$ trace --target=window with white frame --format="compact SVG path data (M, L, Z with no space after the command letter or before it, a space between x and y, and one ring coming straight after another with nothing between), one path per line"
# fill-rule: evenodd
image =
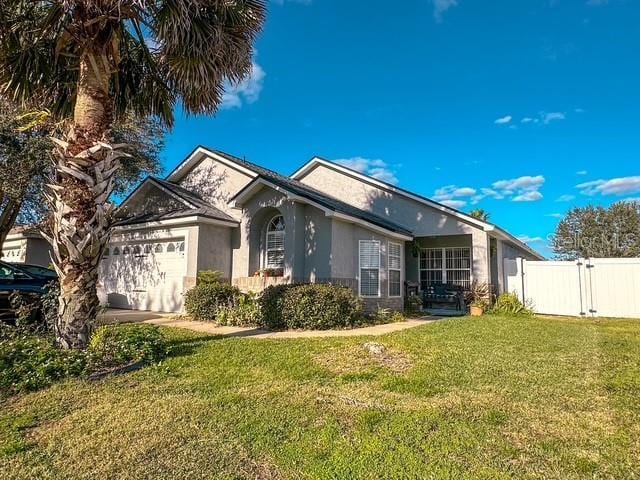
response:
M435 283L446 283L460 286L466 289L470 287L471 281L471 255L470 248L466 247L454 247L452 248L432 248L422 249L420 253L420 284L422 290Z
M380 242L375 240L359 240L359 247L360 283L360 295L364 297L378 297L380 294Z
M277 215L268 223L266 235L265 268L269 268L280 269L284 268L284 251L285 229L285 223L282 215Z
M388 293L389 297L397 297L401 296L401 264L402 256L401 254L402 248L401 244L390 242L388 248Z

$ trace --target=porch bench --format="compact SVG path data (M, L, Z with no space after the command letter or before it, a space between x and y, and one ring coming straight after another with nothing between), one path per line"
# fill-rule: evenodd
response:
M434 303L446 303L455 305L456 309L461 311L463 308L463 288L455 285L437 283L427 286L422 292L423 306L428 307Z

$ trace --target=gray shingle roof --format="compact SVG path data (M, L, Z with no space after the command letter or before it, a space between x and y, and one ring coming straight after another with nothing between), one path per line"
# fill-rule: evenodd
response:
M148 180L154 183L158 184L183 200L194 206L195 208L188 207L161 212L153 212L136 215L124 218L113 225L117 226L130 225L193 216L201 216L213 219L231 222L238 224L239 223L236 219L215 207L201 198L198 194L171 182L153 177L149 177Z

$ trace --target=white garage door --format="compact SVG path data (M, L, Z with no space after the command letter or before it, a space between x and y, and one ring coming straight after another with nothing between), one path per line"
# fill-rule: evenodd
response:
M0 257L2 261L18 263L24 263L26 254L26 242L10 242L12 243L6 242L3 247Z
M183 305L183 289L186 272L185 242L183 238L162 241L142 241L110 244L101 262L100 275L100 287L101 295L110 308L118 308L167 312L179 312Z

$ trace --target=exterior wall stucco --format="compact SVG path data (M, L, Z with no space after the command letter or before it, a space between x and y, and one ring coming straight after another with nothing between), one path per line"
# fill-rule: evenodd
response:
M251 276L261 265L266 225L273 216L279 214L283 215L285 224L285 265L284 274L295 281L306 282L338 281L352 288L357 292L359 273L359 240L373 239L381 242L380 297L364 299L368 310L379 308L402 309L404 288L401 287L401 297L388 298L388 276L387 272L388 256L388 242L392 241L402 246L402 242L354 224L326 216L322 210L287 199L285 195L267 187L262 187L243 207L239 241L234 250L232 276L236 278ZM401 286L404 282L404 269L401 269Z
M233 216L238 216L238 211L229 206L228 201L243 188L251 182L252 177L240 171L209 157L205 157L202 161L193 168L178 182L182 187L195 192L199 194L203 199L224 212Z
M267 223L274 215L283 214L286 232L285 237L285 263L284 276L294 277L294 265L297 242L304 244L304 230L299 231L300 221L297 221L304 211L292 201L288 200L283 194L266 187L255 194L244 206L242 213L240 232L240 241L233 253L233 267L232 278L251 276L263 266L262 249ZM304 268L304 262L303 266L297 265L296 269Z
M170 195L157 186L151 183L147 183L132 197L130 198L125 207L124 210L127 215L139 215L149 213L160 213L172 210L187 208L185 204Z
M27 242L27 246L25 263L47 267L51 264L51 255L50 257L51 250L50 246L44 238L30 238Z
M4 261L37 265L45 267L49 266L51 262L50 254L51 250L47 241L43 238L31 235L27 236L18 235L17 238L11 238L5 241L2 247L2 254L0 256ZM9 251L11 251L11 256L8 256Z
M232 229L228 227L206 224L201 224L198 230L197 257L197 272L205 270L213 270L220 271L225 279L230 280L232 273L232 251L231 247L232 235Z
M479 229L452 216L418 202L382 189L356 178L329 168L323 165L318 165L304 176L300 181L340 200L364 210L370 211L388 219L410 230L417 236L470 234L475 230Z
M305 212L304 259L304 274L302 278L303 281L315 281L332 278L332 254L335 250L334 245L336 245L332 238L333 226L331 218L325 216L324 212L311 206L305 206Z

